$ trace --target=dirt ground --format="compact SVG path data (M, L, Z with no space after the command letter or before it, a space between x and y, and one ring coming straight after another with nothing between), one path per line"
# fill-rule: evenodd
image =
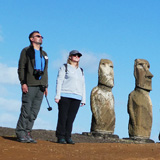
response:
M114 142L110 143L106 143L101 141L90 139L85 137L77 136L73 136L74 141L77 142L75 145L65 144L60 144L56 143L53 131L35 131L34 136L38 135L36 137L38 144L24 143L20 143L16 141L16 138L13 132L13 129L2 129L0 126L0 160L160 160L160 143L135 144L131 143L118 143ZM89 139L89 142L83 142L82 139L86 140ZM51 133L53 139L51 139L48 133ZM41 138L40 135L43 135L44 139Z
M9 137L0 137L0 160L34 160L159 160L160 158L160 144L156 143L157 144L131 144L109 143L76 143L75 145L63 144L58 144L54 142L38 140L37 144L24 143L20 143Z

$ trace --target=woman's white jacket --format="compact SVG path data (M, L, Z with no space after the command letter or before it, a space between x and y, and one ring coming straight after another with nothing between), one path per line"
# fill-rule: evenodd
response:
M86 97L85 84L85 80L83 71L79 67L77 68L69 64L67 64L67 70L65 66L66 65L61 66L58 73L56 85L56 99L60 99L61 95L61 93L65 93L76 94L82 96L82 100L81 103L86 103Z

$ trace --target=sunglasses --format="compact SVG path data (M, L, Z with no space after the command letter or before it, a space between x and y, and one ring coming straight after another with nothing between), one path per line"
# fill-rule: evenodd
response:
M43 40L43 36L38 35L34 35L36 36L33 36L33 39L35 37L42 38Z
M80 57L82 57L78 54L75 54L71 56L77 57L75 56Z

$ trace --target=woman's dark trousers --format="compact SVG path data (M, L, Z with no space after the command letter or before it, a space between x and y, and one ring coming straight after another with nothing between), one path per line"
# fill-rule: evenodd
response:
M81 101L79 100L74 99L70 98L61 97L61 99L58 104L59 112L58 117L58 121L57 125L56 134L57 138L59 139L63 138L68 139L71 137L72 128L74 120L78 111L80 104Z

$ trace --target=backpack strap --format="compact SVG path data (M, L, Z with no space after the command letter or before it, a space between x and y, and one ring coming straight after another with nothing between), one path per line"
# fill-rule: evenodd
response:
M67 71L67 64L66 63L64 64L65 68L65 74Z
M65 73L67 73L67 64L66 63L64 64L65 68ZM83 70L80 66L81 72L82 70L82 75L85 75L83 74Z
M82 75L84 75L83 70L80 66L81 72L82 70Z

